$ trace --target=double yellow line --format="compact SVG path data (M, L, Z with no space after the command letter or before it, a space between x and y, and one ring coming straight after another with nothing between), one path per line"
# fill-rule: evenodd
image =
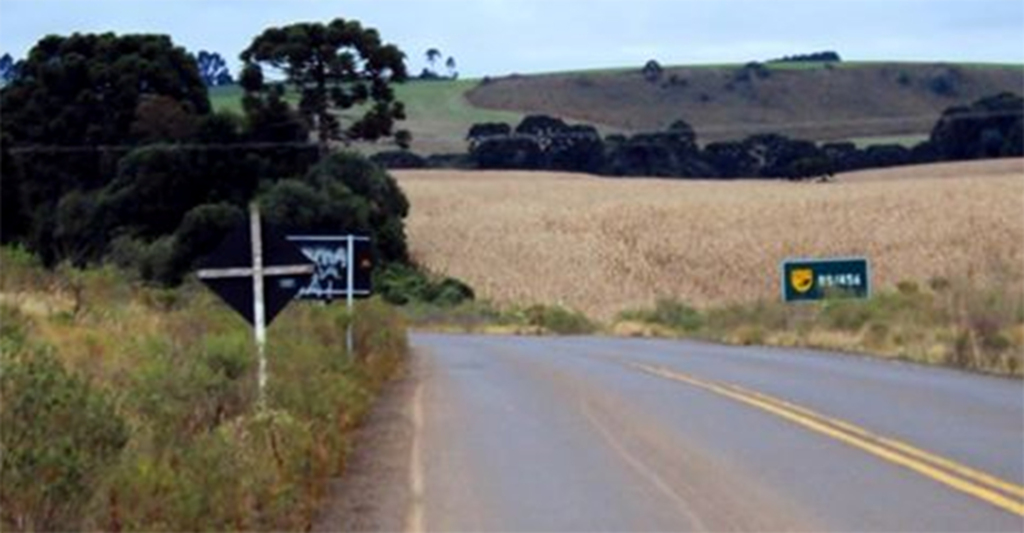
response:
M735 385L718 383L701 379L667 368L639 363L628 363L632 367L652 375L688 384L740 402L778 416L814 432L830 437L890 462L911 470L931 479L1019 516L1024 516L1024 487L1020 486L920 449L902 441L874 434L854 424L830 417L774 397Z

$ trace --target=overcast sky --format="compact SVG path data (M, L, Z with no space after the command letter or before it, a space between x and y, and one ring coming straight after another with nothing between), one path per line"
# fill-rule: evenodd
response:
M165 33L192 52L204 49L221 53L234 66L240 51L266 27L302 21L328 21L336 17L353 18L378 29L384 40L398 45L407 54L410 70L415 73L425 66L424 51L433 47L454 58L463 77L639 65L652 58L665 65L766 60L777 56L831 49L852 60L908 60L1024 63L1024 0L0 0L0 50L21 58L42 35L80 32Z

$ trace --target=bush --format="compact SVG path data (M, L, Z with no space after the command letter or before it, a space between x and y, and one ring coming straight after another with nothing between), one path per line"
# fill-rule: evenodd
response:
M474 299L475 295L471 287L454 278L436 279L411 266L399 264L392 264L375 272L374 283L375 289L385 301L399 306L414 303L426 303L444 307L452 307Z
M421 169L427 167L427 160L421 156L414 153L403 150L397 150L393 151L385 151L370 156L370 161L384 168L391 169Z
M695 309L677 300L671 299L659 299L653 310L636 311L623 313L620 317L626 320L636 320L652 324L662 325L681 332L694 333L701 329L705 323L704 317Z
M598 328L584 314L555 305L534 305L524 310L523 314L527 325L543 331L563 335L579 335L593 333Z
M827 327L845 331L855 332L861 330L868 321L872 319L872 310L869 303L853 300L827 300L822 307L822 318Z
M78 530L82 510L128 440L128 427L116 411L109 396L82 379L67 372L59 361L46 349L3 350L3 372L0 376L0 416L3 478L0 487L2 524L5 529L26 530ZM10 332L5 328L5 339Z

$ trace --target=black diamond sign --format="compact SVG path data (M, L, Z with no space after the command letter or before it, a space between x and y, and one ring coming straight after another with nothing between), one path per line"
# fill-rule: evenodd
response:
M301 287L308 285L314 269L313 263L294 245L287 241L283 235L271 226L258 222L251 222L233 230L215 251L202 262L203 267L198 273L199 278L251 324L256 324L256 308L255 295L259 282L262 281L264 316L264 325L269 325L279 312L285 308ZM262 237L259 246L254 246L253 239L254 228ZM253 280L258 274L261 280Z

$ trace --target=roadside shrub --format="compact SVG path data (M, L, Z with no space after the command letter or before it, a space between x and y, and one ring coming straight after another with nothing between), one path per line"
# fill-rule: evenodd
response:
M429 304L419 303L410 304L402 308L402 312L411 327L447 331L456 331L468 333L482 331L491 326L505 326L515 322L515 317L508 313L504 313L489 302L476 300L469 300L450 307L442 307Z
M789 328L791 320L799 306L795 308L782 303L762 300L750 305L734 304L723 307L708 310L706 322L708 331L714 334L729 331L743 325L758 324L763 330L777 331Z
M455 306L465 301L473 300L475 296L474 292L471 287L461 281L454 278L447 277L438 282L429 286L426 295L428 301L443 307L450 307Z
M0 492L2 525L6 530L72 530L80 528L81 511L129 438L128 426L118 414L109 395L67 371L56 357L46 349L5 350L0 357L4 370L0 378L0 443L2 447L2 478Z
M828 300L822 304L822 317L824 322L828 327L840 330L855 332L861 330L872 317L871 307L863 302L855 300Z
M653 310L642 310L622 313L620 317L626 320L635 320L652 324L663 325L678 331L690 333L696 332L704 326L705 320L700 312L680 301L672 299L658 299Z
M527 325L544 331L561 335L579 335L591 333L597 330L597 326L581 313L555 305L535 305L525 309L523 313Z
M427 167L427 160L423 157L415 153L403 150L388 151L380 152L369 157L370 161L384 168L391 169L421 169Z
M475 295L471 287L457 279L448 277L440 279L434 278L414 267L401 264L391 264L375 273L374 287L384 300L395 305L405 305L416 302L433 304L442 307L452 307L474 299Z

